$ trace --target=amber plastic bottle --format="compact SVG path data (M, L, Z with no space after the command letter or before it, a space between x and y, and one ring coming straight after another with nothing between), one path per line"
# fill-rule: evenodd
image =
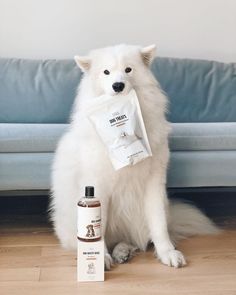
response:
M85 189L85 197L81 198L78 203L78 219L77 226L78 230L77 234L77 238L82 241L87 242L92 242L99 241L101 238L101 204L99 200L94 196L94 187L90 186L86 186Z

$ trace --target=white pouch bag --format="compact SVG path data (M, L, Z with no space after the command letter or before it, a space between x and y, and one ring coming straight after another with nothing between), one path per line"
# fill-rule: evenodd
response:
M115 96L103 95L97 98L93 101L93 105L89 108L87 113L88 117L107 148L112 163L115 170L122 168L129 165L134 165L148 157L152 156L152 154L145 128L138 99L135 91L131 90L127 95L119 95Z

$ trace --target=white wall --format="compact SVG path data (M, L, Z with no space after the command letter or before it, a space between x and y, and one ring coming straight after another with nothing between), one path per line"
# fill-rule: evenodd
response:
M223 61L236 61L236 0L231 0L0 0L0 57L48 58L70 58L77 54L84 54L90 49L124 42L129 43L147 45L156 42L158 49L158 55L163 56L188 57L192 58L213 59Z

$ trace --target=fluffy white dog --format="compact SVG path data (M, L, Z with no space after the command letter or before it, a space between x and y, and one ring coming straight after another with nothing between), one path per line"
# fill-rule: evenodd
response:
M216 233L217 229L210 220L194 207L187 204L168 202L166 191L166 175L169 157L168 140L168 135L170 131L170 124L166 121L165 114L167 106L167 99L151 72L149 68L155 54L155 46L141 48L136 46L121 45L92 51L87 57L76 56L75 61L84 73L75 102L70 127L60 141L56 153L53 167L52 180L52 199L51 204L53 224L57 235L63 247L75 249L77 245L77 202L84 194L85 185L95 185L96 196L100 198L102 205L102 228L105 241L105 266L109 270L114 260L119 263L127 261L134 253L136 249L144 251L149 242L153 242L157 257L166 265L180 267L186 264L183 254L175 248L174 244L178 239L196 234ZM84 111L88 102L103 94L116 95L119 100L119 93L127 93L134 88L138 97L153 156L133 166L129 166L116 171L113 168L105 147L86 116Z

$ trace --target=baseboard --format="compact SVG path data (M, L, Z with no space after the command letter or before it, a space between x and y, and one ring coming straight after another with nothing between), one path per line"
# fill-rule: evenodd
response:
M220 217L221 216L235 216L236 200L236 187L230 187L206 188L200 187L202 188L174 188L168 189L168 194L170 199L174 198L178 199L182 199L186 201L194 204L203 210L204 210L207 215L212 216ZM0 197L0 215L37 214L47 214L48 207L49 203L49 191L46 190L42 191L21 191L1 192Z

